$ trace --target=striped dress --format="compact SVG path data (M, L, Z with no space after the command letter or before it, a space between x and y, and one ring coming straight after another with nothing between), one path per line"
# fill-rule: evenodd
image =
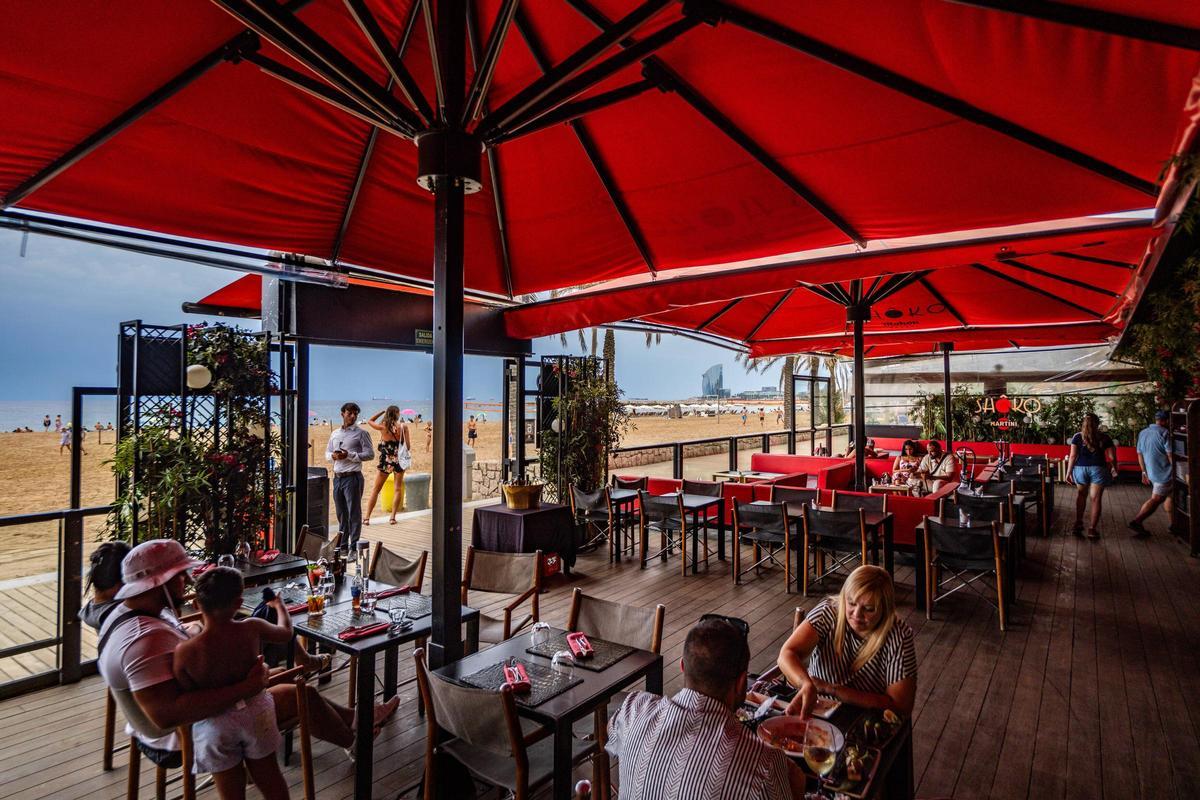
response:
M837 598L827 598L812 609L804 619L818 632L819 640L811 655L808 670L811 676L833 684L847 686L862 691L883 694L888 687L905 679L916 676L917 670L913 632L904 621L897 618L885 642L872 659L855 673L850 668L864 642L847 626L844 642L844 653L835 652L834 637L837 620Z
M607 749L619 758L620 800L788 800L791 796L786 755L770 747L744 726L723 703L687 688L670 698L643 692L631 693L610 723Z

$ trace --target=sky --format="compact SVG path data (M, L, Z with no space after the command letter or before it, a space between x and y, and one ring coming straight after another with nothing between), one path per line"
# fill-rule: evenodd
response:
M116 336L119 322L140 319L149 324L196 323L204 318L182 313L180 303L197 300L237 278L241 273L33 234L23 244L21 233L3 230L0 239L0 400L69 400L71 386L115 386ZM749 374L727 349L666 335L661 343L647 350L642 333L617 332L617 381L628 398L681 399L700 394L700 374L712 364L724 363L725 385L734 392L777 384L777 369L769 375ZM344 397L385 397L419 400L432 397L432 357L427 354L344 348L315 348L313 352L311 395L315 400L334 400ZM498 359L467 357L464 395L483 400L500 397L501 366ZM534 341L535 355L581 354L578 335L570 334L566 349L556 337ZM232 321L258 330L258 321Z

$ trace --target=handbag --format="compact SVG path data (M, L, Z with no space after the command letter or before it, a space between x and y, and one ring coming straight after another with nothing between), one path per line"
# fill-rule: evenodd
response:
M401 470L408 470L412 464L412 457L407 447L403 443L399 443L398 449L395 461L397 468Z

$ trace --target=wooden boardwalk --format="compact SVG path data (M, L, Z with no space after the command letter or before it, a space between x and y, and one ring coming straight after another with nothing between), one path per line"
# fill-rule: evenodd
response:
M1140 488L1121 486L1108 492L1103 541L1093 542L1063 535L1062 517L1051 539L1032 538L1008 633L1000 633L990 606L962 592L939 606L933 621L913 611L910 568L898 570L899 608L915 630L920 667L914 731L915 770L920 798L1194 798L1200 783L1200 563L1165 534L1161 515L1149 526L1156 536L1147 542L1132 540L1123 525L1144 495ZM781 573L732 587L726 574L716 567L707 575L680 577L677 560L641 571L635 562L610 566L603 554L582 555L574 582L556 580L541 601L544 620L564 624L572 585L620 602L667 605L664 645L668 693L681 688L677 664L687 630L704 611L736 614L751 621L752 667L769 666L788 631L794 606L811 607L817 599L783 594ZM123 798L126 759L110 774L100 770L103 687L97 678L0 702L0 798ZM390 798L419 777L425 731L415 711L414 686L403 686L401 710L376 743L375 796ZM350 798L353 768L339 749L317 742L315 768L320 798ZM412 555L429 545L428 518L371 526L364 535ZM326 691L336 700L345 700L344 671ZM1060 486L1058 508L1069 515L1072 497ZM285 773L299 797L299 772L294 763ZM143 776L142 797L152 797L148 770Z

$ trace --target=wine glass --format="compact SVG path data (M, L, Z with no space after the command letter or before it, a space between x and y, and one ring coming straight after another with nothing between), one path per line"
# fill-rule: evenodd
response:
M222 554L218 557L217 564L220 567L225 567L234 568L236 563L234 555L226 553L228 554Z
M574 677L575 659L572 653L568 650L554 652L551 662L552 670L562 674L568 680Z
M407 620L407 608L394 603L389 607L390 631L393 633L398 633L403 629Z
M804 741L803 756L809 767L821 778L825 778L832 772L837 760L837 752L833 746L832 738L826 730L810 721L805 733Z

